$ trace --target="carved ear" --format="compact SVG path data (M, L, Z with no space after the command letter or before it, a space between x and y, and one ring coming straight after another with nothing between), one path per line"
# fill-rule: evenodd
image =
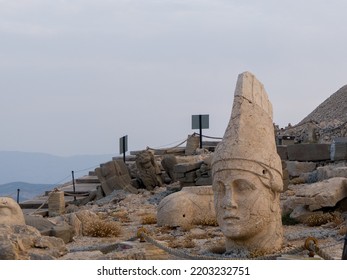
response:
M270 205L270 208L272 212L276 212L278 207L277 200L278 202L277 198L278 199L280 195L278 192L274 191L271 189L270 188L271 197L272 197Z

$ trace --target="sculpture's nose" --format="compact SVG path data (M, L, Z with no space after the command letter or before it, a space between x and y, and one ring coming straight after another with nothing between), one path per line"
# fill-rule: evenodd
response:
M233 189L233 186L229 186L225 188L227 189L226 190L225 195L223 201L223 208L228 209L237 209L238 207L236 199L236 195Z

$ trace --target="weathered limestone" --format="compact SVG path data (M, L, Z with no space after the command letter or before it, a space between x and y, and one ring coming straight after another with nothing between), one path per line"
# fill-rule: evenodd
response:
M322 181L328 179L336 177L343 177L347 178L347 166L336 166L326 165L328 166L318 167L317 170L317 179L318 181Z
M54 217L65 213L65 207L64 192L62 191L53 191L50 195L48 199L48 213L50 217Z
M63 221L57 224L54 223L47 219L42 217L43 216L37 216L25 215L25 219L26 225L31 226L35 228L40 231L41 235L50 236L52 236L60 238L66 243L68 243L72 241L74 234L72 227L65 222Z
M331 207L335 206L338 202L347 197L347 178L336 177L323 181L307 185L303 185L296 191L296 195L290 198L285 201L283 207L287 213L299 206L306 206L308 210L313 211L320 209L324 207Z
M128 170L125 164L122 160L113 160L103 164L98 168L94 169L97 176L101 183L102 189L106 196L111 193L115 190L123 189L129 192L134 193L138 192L136 188L132 186L131 182L131 178L129 174Z
M274 130L272 118L272 106L263 86L254 75L248 72L244 72L238 77L231 117L223 139L217 147L213 157L212 167L214 200L218 223L226 239L226 251L233 255L241 254L246 255L253 251L262 252L271 252L281 248L283 239L279 193L283 190L282 171L281 161L276 149Z
M158 226L180 226L184 227L196 224L212 224L216 222L216 218L213 200L213 192L211 186L202 186L198 187L185 187L180 191L167 196L158 204L157 221Z
M0 224L9 225L25 225L25 221L23 213L19 205L12 198L6 197L0 197Z
M347 137L336 137L332 142L330 150L330 157L332 161L345 160L347 159Z
M24 225L18 225L0 224L0 260L53 260L58 258L67 253L67 249L63 240L59 238L45 236L41 236L40 232L33 227Z
M136 162L136 167L137 165L139 179L140 179L147 190L151 190L158 186L162 187L161 172L160 168L158 165L155 160L153 153L150 151L143 151L138 154L137 153Z
M305 162L291 161L287 161L286 164L288 172L290 177L298 177L304 173L308 173L314 171L316 168L317 164L314 162Z
M287 146L288 158L291 161L321 161L330 160L330 145L328 144L294 144L296 145L291 145Z
M175 156L173 155L164 155L162 160L161 163L162 166L170 178L171 180L171 182L173 182L175 181L174 174L174 167L177 163L177 160Z
M200 142L200 137L197 135L189 135L188 138L186 146L185 153L186 156L193 155L195 154L197 149L199 148Z

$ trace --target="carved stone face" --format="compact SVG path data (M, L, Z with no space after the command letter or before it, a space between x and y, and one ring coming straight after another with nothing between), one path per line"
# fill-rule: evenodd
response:
M25 224L23 213L20 207L12 198L4 197L0 197L0 224Z
M218 223L225 237L234 240L245 240L253 237L265 230L271 218L272 212L271 208L273 201L272 193L270 189L265 187L256 175L246 171L234 170L224 170L215 173L213 182L214 200Z

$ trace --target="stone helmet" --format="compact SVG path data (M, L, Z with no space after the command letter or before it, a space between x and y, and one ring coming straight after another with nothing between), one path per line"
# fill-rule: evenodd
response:
M231 117L222 141L217 146L213 157L212 166L212 174L224 170L243 170L257 175L264 185L276 192L283 192L282 169L281 161L276 149L275 136L272 115L272 106L265 91L264 86L256 79L254 75L248 72L245 72L239 75L236 87Z

